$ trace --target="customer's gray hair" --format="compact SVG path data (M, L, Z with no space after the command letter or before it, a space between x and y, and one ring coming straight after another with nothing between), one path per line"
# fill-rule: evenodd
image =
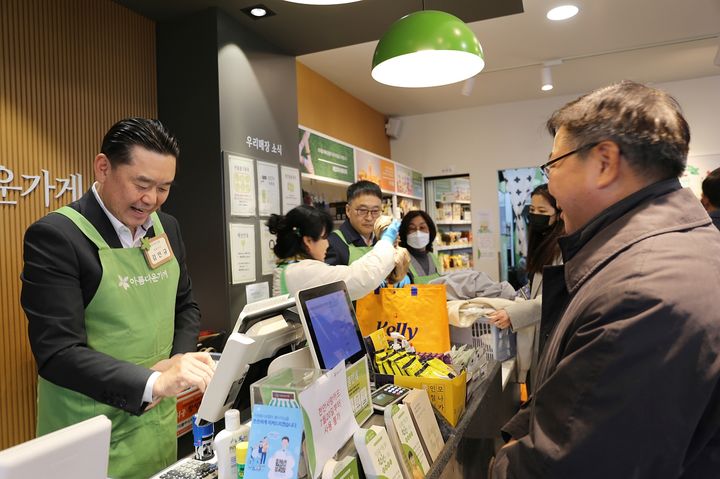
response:
M618 144L622 154L634 170L657 180L680 176L685 169L690 139L689 127L676 100L666 92L638 83L626 80L591 92L569 103L554 113L547 122L548 131L554 136L560 128L564 128L572 140L579 146L610 140ZM582 158L587 152L579 152Z

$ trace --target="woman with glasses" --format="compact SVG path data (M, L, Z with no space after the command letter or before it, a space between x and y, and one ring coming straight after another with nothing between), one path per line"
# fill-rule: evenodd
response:
M408 250L411 259L410 266L410 279L413 284L426 284L440 276L440 264L437 255L432 252L432 246L437 233L436 227L430 216L425 211L415 210L407 213L402 220L399 231L400 245Z
M287 215L271 215L267 223L270 232L277 236L273 250L278 259L278 266L273 273L273 295L286 294L294 295L299 290L341 280L345 282L351 299L356 300L376 289L395 267L394 244L397 238L400 223L395 221L385 230L380 239L368 252L349 265L328 265L324 261L328 244L328 237L332 232L333 225L331 217L326 211L305 205L301 205L292 209Z
M562 260L557 240L564 232L564 224L555 199L549 192L547 184L542 184L535 188L531 194L531 204L528 217L529 221L527 259L527 271L530 278L530 295L527 301L518 301L511 305L488 315L493 324L502 329L510 327L517 333L517 355L518 381L526 384L528 371L532 372L530 386L535 386L532 380L540 351L540 325L542 301L541 297L542 287L542 273L544 266L559 264Z

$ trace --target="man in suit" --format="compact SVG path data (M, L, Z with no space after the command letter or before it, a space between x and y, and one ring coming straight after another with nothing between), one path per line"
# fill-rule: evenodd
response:
M38 436L103 413L113 421L109 473L110 477L147 477L176 461L176 394L193 385L203 391L213 375L214 363L208 354L195 352L200 320L185 262L185 250L176 219L158 210L167 198L174 178L179 148L175 139L158 121L132 117L116 123L104 137L100 153L94 159L95 184L81 199L44 217L29 227L25 235L21 302L27 316L29 339L38 367Z
M709 175L702 181L702 191L701 202L711 218L715 226L720 230L720 167L707 174Z

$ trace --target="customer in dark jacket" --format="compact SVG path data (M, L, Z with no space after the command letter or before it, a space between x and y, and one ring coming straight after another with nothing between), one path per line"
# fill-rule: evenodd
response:
M709 173L702 183L702 194L701 201L716 227L720 230L720 168L718 168Z
M533 396L503 430L513 438L499 451L493 470L494 478L708 478L720 475L720 312L716 304L720 291L720 234L690 190L682 189L677 178L684 170L690 137L689 128L676 101L664 92L629 81L594 91L570 103L552 115L547 126L555 138L550 161L542 167L548 172L549 188L563 212L567 235L559 240L565 265L546 267L544 273L542 322L554 326L538 364L538 386Z

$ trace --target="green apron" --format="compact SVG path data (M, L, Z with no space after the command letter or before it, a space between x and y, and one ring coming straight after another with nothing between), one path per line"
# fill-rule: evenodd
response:
M280 295L284 294L288 294L288 289L286 283L286 270L287 266L291 263L282 263L277 266L280 270L280 289L279 293Z
M343 234L341 230L334 230L332 233L336 234L348 247L349 251L349 258L348 265L351 264L372 250L373 246L357 246L348 243Z
M418 275L417 271L410 261L409 269L413 276L413 284L426 284L442 275L438 272L441 270L438 256L433 253L428 253L428 255L434 264L436 268L436 272L428 275L422 276Z
M179 265L175 258L152 271L147 264L140 248L110 248L92 224L77 211L69 207L63 207L55 211L72 220L85 236L97 246L103 273L97 292L85 310L85 323L88 347L119 359L148 368L170 355L173 343L176 292L179 279ZM139 417L114 407L96 401L80 393L60 387L39 377L38 386L37 434L42 435L101 414L106 415L112 422L109 475L112 479L127 478L147 478L176 461L177 455L176 429L177 425L176 398L166 398ZM152 213L155 234L159 235L164 231L157 214Z

